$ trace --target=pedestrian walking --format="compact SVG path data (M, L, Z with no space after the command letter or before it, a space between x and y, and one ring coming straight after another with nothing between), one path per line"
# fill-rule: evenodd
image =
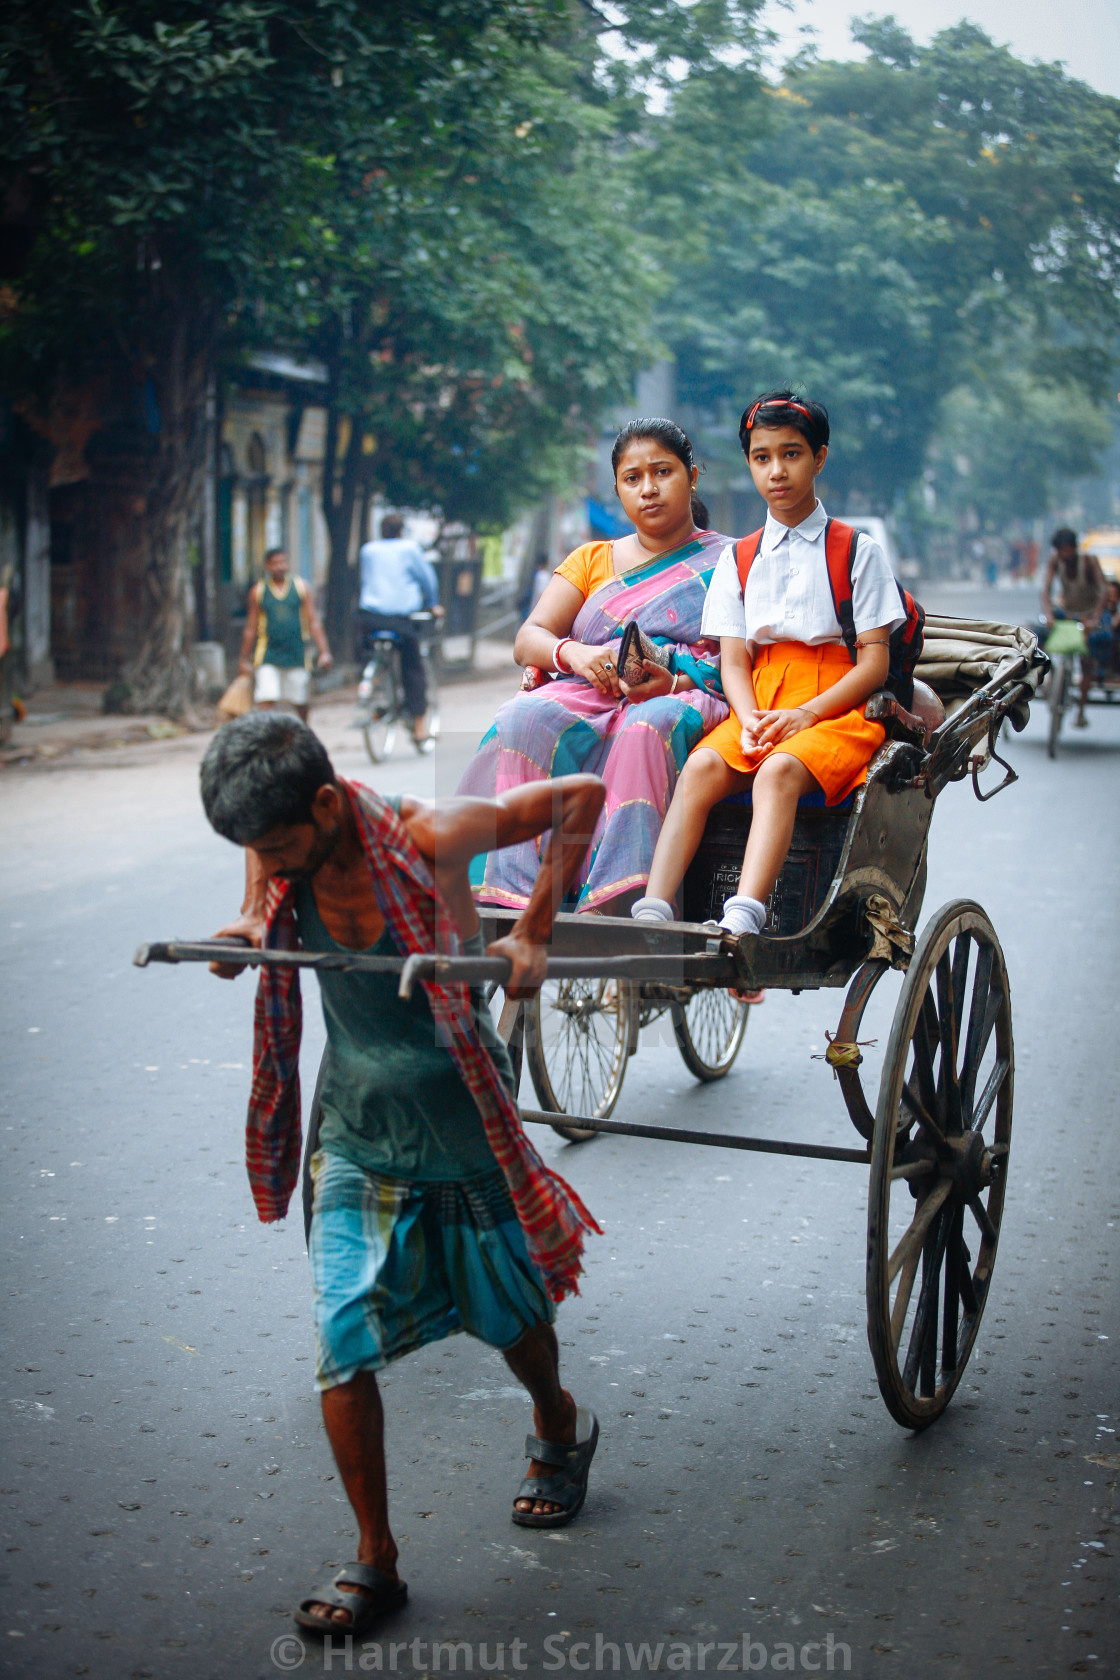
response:
M381 520L380 539L366 542L360 550L359 628L363 649L373 633L387 630L398 636L405 709L412 720L413 735L419 743L429 740L427 683L424 662L420 653L418 629L410 615L426 610L440 616L438 576L418 543L403 538L403 521L398 514L388 514Z
M511 1066L479 991L427 983L409 1001L399 998L394 975L318 971L328 1038L309 1240L320 1390L325 1428L359 1528L357 1559L302 1601L295 1620L314 1631L359 1633L406 1598L388 1514L383 1412L375 1373L402 1355L462 1330L499 1349L534 1401L534 1432L525 1443L530 1468L513 1501L513 1522L550 1529L571 1521L583 1504L599 1424L560 1384L554 1304L578 1287L584 1235L598 1228L573 1191L543 1163L525 1136L515 1101ZM446 810L406 796L389 799L337 777L321 742L295 719L250 714L225 726L211 743L202 765L203 804L215 830L247 849L246 909L224 935L238 933L268 947L481 954L482 940L467 873L474 855L548 834L533 894L508 935L488 947L513 965L507 996L530 996L541 980L555 913L580 866L603 804L604 784L586 774L520 786L495 799L458 799ZM297 1179L300 1156L299 1042L301 1017L297 968L261 968L257 1005L247 1154L251 1183L261 1221L283 1218Z
M318 668L327 671L333 662L328 641L308 586L301 578L291 578L288 556L282 548L271 548L265 556L265 576L249 592L247 617L240 653L239 667L242 674L254 676L254 705L271 710L279 700L291 704L304 722L308 720L310 695L309 644L313 642L318 652Z

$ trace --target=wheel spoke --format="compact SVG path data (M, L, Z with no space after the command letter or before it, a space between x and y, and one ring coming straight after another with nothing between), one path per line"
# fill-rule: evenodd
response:
M923 1395L933 1393L931 1376L936 1356L936 1335L940 1271L945 1249L949 1215L943 1212L929 1233L922 1251L923 1269L922 1284L911 1333L903 1376L904 1385L913 1392L921 1368Z
M914 1066L922 1103L927 1114L931 1117L938 1112L937 1087L933 1064L933 1047L938 1038L938 1025L936 1008L927 986L913 1036Z
M970 953L970 940L968 934L961 934L957 939L951 966L947 950L939 961L936 969L940 1023L940 1040L941 1046L939 1086L947 1130L951 1135L959 1135L964 1130L961 1093L958 1075L958 1054L964 990Z
M997 1242L998 1234L979 1195L975 1195L969 1198L968 1205L984 1237L993 1245Z
M938 961L935 972L937 999L937 1039L940 1049L938 1073L938 1106L940 1114L945 1117L946 1130L951 1133L958 1132L959 1095L956 1084L957 1017L954 1005L955 971L947 948ZM958 950L963 942L958 940Z
M901 1101L910 1111L914 1119L927 1133L940 1152L946 1148L946 1139L939 1126L930 1116L914 1092L911 1084L907 1081L903 1085L901 1093Z
M891 1316L891 1333L893 1349L896 1357L921 1255L921 1245L917 1245L911 1252L903 1268Z
M975 1086L982 1060L1002 999L997 993L996 1009L992 1009L991 977L996 953L990 945L980 945L978 949L966 1042L964 1066L961 1079L963 1113L967 1116L970 1111L975 1091Z
M963 1225L963 1212L959 1206L953 1209L949 1217L950 1227L946 1251L942 1335L942 1370L950 1375L955 1371L957 1362L959 1305L960 1293L959 1277L964 1265L961 1237Z
M953 1002L955 1039L959 1042L964 1013L964 1000L972 941L970 933L962 933L958 937L954 954L952 975L953 979Z
M918 1205L912 1223L890 1256L887 1267L887 1279L888 1287L911 1256L919 1254L931 1223L942 1207L952 1188L952 1180L947 1178L940 1181Z
M936 1170L937 1163L928 1157L918 1160L901 1163L891 1168L890 1177L891 1181L905 1180L911 1181L917 1178L923 1177Z
M958 1283L960 1298L966 1313L970 1319L979 1312L980 1304L971 1271L971 1258L969 1249L963 1238L963 1225L962 1233L959 1237L959 1252Z
M981 1131L1010 1067L1008 1058L1001 1058L991 1072L979 1101L976 1105L972 1120L971 1131Z

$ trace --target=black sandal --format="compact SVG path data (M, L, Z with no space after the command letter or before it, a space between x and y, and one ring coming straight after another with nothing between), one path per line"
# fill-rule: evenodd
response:
M544 1500L561 1507L558 1511L538 1514L520 1511L515 1506L511 1513L512 1521L519 1526L538 1528L555 1528L566 1525L577 1515L585 1500L590 1466L596 1449L599 1433L598 1421L593 1413L583 1408L577 1408L575 1444L559 1444L547 1442L531 1435L526 1437L525 1452L530 1459L559 1467L557 1473L546 1476L527 1476L522 1482L514 1499Z
M391 1580L374 1566L357 1563L343 1566L332 1583L314 1591L303 1600L294 1615L295 1622L302 1627L324 1634L362 1634L380 1617L404 1605L407 1598L407 1584L398 1580ZM339 1622L328 1616L311 1613L310 1604L319 1604L348 1611L350 1618L349 1622ZM345 1592L338 1590L345 1583L364 1589L358 1592Z

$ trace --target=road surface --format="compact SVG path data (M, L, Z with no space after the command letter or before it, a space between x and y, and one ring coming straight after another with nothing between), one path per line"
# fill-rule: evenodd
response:
M129 958L142 939L206 934L239 902L240 856L208 831L197 801L195 737L2 776L0 791L5 1069L0 1106L5 1214L4 1591L0 1651L11 1675L270 1680L279 1673L364 1672L473 1673L849 1672L866 1680L1113 1674L1120 1670L1117 1550L1120 1384L1118 1123L1120 707L1046 759L1041 714L1010 747L1020 783L986 807L963 785L944 793L933 824L925 917L950 897L976 897L992 916L1010 963L1017 1053L1015 1127L1000 1257L977 1349L949 1412L921 1437L899 1430L880 1402L864 1332L865 1169L617 1138L575 1146L534 1134L600 1219L582 1294L559 1313L565 1379L603 1423L586 1511L571 1529L536 1535L508 1522L530 1410L497 1355L461 1336L393 1366L384 1379L394 1519L411 1601L365 1645L296 1643L291 1608L352 1553L353 1525L319 1424L302 1228L256 1224L240 1156L250 1057L251 988L191 970L135 970ZM753 1012L743 1052L726 1081L700 1089L654 1028L631 1065L616 1117L847 1143L854 1140L822 1052L840 996L774 994ZM375 779L388 792L449 788L507 687L492 682L449 692L455 730L434 763L402 754ZM337 707L319 716L341 772L365 775L358 742ZM313 1073L323 1036L311 981L303 1063ZM993 611L967 595L938 605ZM884 1010L865 1030L885 1041Z

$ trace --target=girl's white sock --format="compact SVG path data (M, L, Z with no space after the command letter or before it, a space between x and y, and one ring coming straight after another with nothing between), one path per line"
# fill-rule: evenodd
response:
M641 897L634 902L631 909L632 918L641 921L659 923L673 922L674 916L673 906L669 902L657 897Z
M745 933L757 934L762 930L766 917L766 907L762 902L744 895L733 895L724 900L724 912L719 925L723 928L737 935Z

